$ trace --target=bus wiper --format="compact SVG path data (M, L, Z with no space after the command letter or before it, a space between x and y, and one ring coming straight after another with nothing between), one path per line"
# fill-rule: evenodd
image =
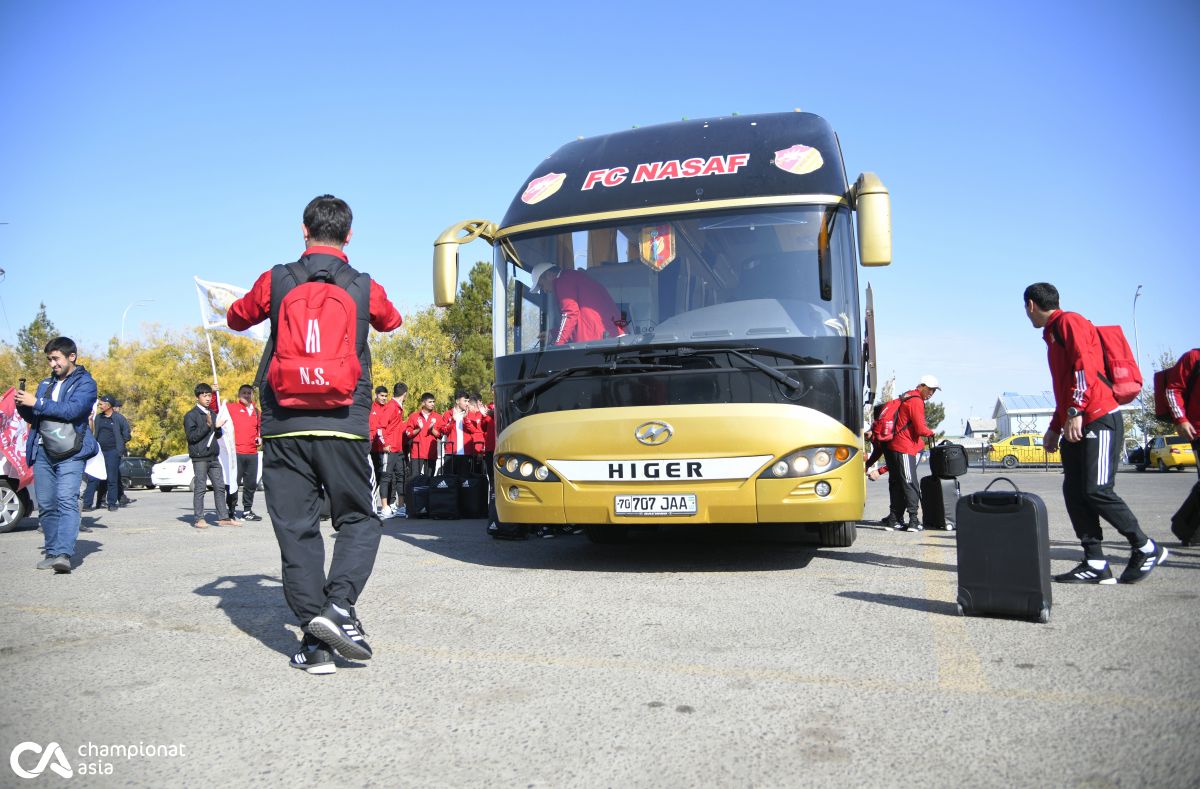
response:
M680 365L625 363L618 364L615 359L607 364L581 365L562 368L542 378L530 382L514 393L511 398L513 402L527 399L543 391L568 376L581 372L604 373L646 372L682 369Z
M810 357L803 357L784 352L770 350L764 351L756 347L734 348L736 347L684 346L673 344L658 344L620 349L606 349L598 352L615 358L634 355L643 352L674 352L675 357L728 354L741 360L764 373L776 381L794 391L803 387L800 382L777 369L750 356L747 352L769 353L788 358L799 363L819 364L820 360Z

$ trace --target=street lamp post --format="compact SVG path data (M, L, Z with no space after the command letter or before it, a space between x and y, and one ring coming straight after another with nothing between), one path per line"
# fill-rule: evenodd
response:
M121 330L120 341L123 346L125 342L125 325L127 314L133 307L150 303L154 301L154 299L146 299L133 302L128 305L123 312L121 326Z

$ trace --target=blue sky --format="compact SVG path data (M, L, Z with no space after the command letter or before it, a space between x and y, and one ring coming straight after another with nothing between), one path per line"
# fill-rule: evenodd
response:
M120 333L122 313L131 302L154 299L130 310L126 333L135 336L147 321L178 329L199 322L191 276L247 286L270 264L294 259L300 250L299 214L310 197L327 191L347 199L356 213L350 259L381 282L404 312L431 303L431 242L444 227L465 217L498 220L537 162L570 139L671 120L799 108L821 114L839 131L849 175L875 170L893 193L895 263L887 269L859 271L875 287L881 371L908 387L927 371L942 379L951 433L971 414L989 416L1000 391L1038 392L1049 387L1043 345L1021 312L1020 291L1038 279L1058 284L1065 305L1100 323L1121 323L1133 342L1133 294L1143 284L1136 317L1143 367L1168 347L1177 354L1200 341L1193 304L1200 279L1193 243L1200 119L1200 6L1193 2L781 3L450 4L414 10L390 3L247 3L15 2L0 2L0 222L0 338L10 342L43 300L59 329L92 350ZM491 257L486 244L467 246L464 261Z

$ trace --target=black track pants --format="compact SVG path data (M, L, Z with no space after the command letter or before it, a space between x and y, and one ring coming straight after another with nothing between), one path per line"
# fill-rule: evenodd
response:
M920 501L919 486L917 475L918 456L885 449L885 458L888 469L888 479L890 499L890 514L898 520L902 520L906 510L910 520L918 520L918 509Z
M1066 507L1073 527L1083 546L1086 559L1104 559L1100 519L1107 521L1135 547L1145 544L1147 537L1140 529L1137 520L1124 501L1115 493L1114 486L1120 453L1123 447L1124 428L1121 415L1117 413L1104 416L1084 426L1082 440L1078 442L1061 441L1060 449L1064 473L1063 490Z
M280 547L285 598L302 626L315 617L329 600L345 608L354 606L372 571L380 540L380 524L372 509L373 478L368 441L325 437L282 437L265 439L263 481L268 512ZM327 578L324 568L324 542L319 528L320 486L326 491L337 536Z

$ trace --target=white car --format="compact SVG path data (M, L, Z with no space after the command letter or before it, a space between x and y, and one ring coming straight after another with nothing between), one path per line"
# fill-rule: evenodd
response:
M164 461L153 466L151 472L151 483L165 493L180 487L193 490L194 475L190 457L185 454L169 457ZM209 490L212 485L206 485Z
M153 466L151 472L151 483L160 490L166 492L179 488L183 488L193 492L194 474L190 457L184 454L170 457L164 461ZM262 469L262 454L260 451L258 469L258 490L262 489L261 481ZM206 479L206 489L211 491L211 485Z

